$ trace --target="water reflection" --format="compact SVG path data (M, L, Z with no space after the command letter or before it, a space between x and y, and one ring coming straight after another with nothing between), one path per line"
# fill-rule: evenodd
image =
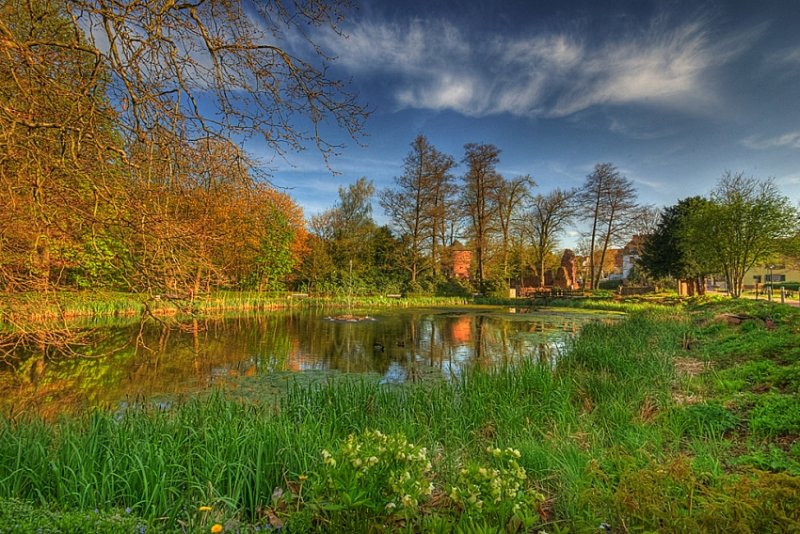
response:
M0 385L5 393L0 402L5 413L36 412L46 417L95 406L117 407L120 403L161 396L189 395L220 382L235 383L240 377L256 377L283 372L330 371L377 374L386 383L400 383L432 376L456 378L469 366L487 367L511 364L525 357L553 366L566 338L576 332L582 324L596 316L573 313L533 313L528 309L461 310L418 310L393 311L375 315L374 320L353 323L326 321L322 314L291 312L189 322L177 328L165 328L158 324L98 329L92 344L82 350L87 357L54 362L34 353L14 368L0 369Z

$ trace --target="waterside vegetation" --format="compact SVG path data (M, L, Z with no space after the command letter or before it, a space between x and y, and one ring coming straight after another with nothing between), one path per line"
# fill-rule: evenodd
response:
M282 526L289 531L512 531L584 532L605 524L617 531L789 532L800 527L800 389L800 311L794 308L747 301L703 302L681 306L644 306L622 322L588 324L571 343L555 369L532 363L494 370L474 369L456 381L390 386L360 377L292 387L278 404L238 400L222 392L165 410L147 408L117 416L101 412L48 424L33 419L3 420L0 436L0 522L12 532L67 525L74 531L111 531L117 523L147 531L253 531Z
M195 297L191 295L153 295L105 291L83 292L63 292L11 294L0 292L0 323L62 321L76 318L129 317L146 315L187 317L219 314L226 312L241 312L304 308L371 308L412 307L436 305L455 306L467 304L468 300L465 296L414 296L400 299L400 295L353 295L311 296L301 293L266 293L262 292L220 291Z

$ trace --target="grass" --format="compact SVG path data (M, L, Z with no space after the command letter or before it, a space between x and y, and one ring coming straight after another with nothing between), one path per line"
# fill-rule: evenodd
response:
M293 385L278 406L233 400L220 393L163 411L152 409L132 411L120 417L101 412L48 425L35 420L1 421L0 439L0 524L5 524L4 509L27 506L43 525L69 517L88 517L96 508L101 517L114 518L127 508L144 529L206 531L216 522L228 531L250 531L280 524L290 531L398 530L443 532L542 529L550 532L595 531L602 522L619 531L703 532L786 532L800 529L800 417L797 386L800 311L764 303L699 302L680 307L630 304L628 320L587 325L569 346L556 369L530 363L493 370L471 370L455 381L402 386L381 385L373 379L340 377L322 383ZM434 487L430 495L413 494L419 505L386 510L395 470L373 476L367 490L353 482L359 469L349 466L347 443L366 443L372 429L407 440L418 451L426 449L431 470L419 468L414 476ZM487 448L519 450L518 466L525 470L524 484L510 501L523 507L476 508L453 493L453 488L484 488L482 472L495 472L504 485L515 469L487 454ZM750 317L737 326L726 322L725 312ZM322 451L339 460L338 468L328 462Z
M417 296L405 298L397 298L380 295L374 296L355 296L351 298L341 296L323 297L307 297L293 295L289 293L275 294L251 292L218 291L213 293L200 295L193 299L102 291L75 292L0 294L0 331L12 329L14 325L26 325L32 323L47 323L65 319L95 317L127 317L140 315L148 310L157 316L207 315L235 311L239 312L297 308L339 308L352 307L356 309L457 305L466 304L466 299L459 297L435 297Z

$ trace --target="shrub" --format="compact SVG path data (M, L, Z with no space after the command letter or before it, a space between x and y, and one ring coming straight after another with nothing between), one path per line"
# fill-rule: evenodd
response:
M623 283L623 280L620 279L616 280L603 280L598 283L598 288L602 290L607 290L614 291L618 290Z

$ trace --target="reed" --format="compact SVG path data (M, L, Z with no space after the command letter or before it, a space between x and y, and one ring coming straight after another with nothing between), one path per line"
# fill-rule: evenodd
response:
M460 297L415 296L404 298L389 297L384 295L347 297L341 296L308 297L294 295L290 293L270 293L219 291L214 293L199 295L194 298L186 295L154 295L107 292L80 292L0 294L0 330L13 330L13 325L59 322L68 319L140 316L146 311L158 316L212 315L227 312L265 311L302 308L325 308L340 309L351 307L361 310L385 308L402 308L432 306L458 306L467 304L467 299Z

